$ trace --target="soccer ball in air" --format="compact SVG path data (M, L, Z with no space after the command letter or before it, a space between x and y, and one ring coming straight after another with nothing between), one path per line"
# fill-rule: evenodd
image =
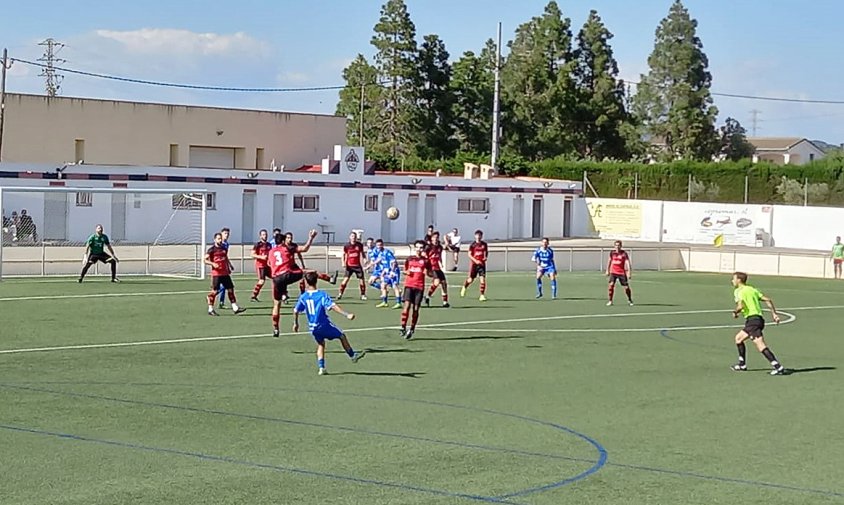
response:
M386 215L390 220L394 220L398 218L400 214L398 208L394 207L389 207L386 211Z

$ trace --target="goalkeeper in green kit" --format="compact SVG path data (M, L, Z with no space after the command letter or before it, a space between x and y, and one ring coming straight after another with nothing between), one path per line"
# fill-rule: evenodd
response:
M103 231L103 226L99 224L95 226L95 233L90 236L86 242L86 246L84 266L77 282L81 283L90 267L99 261L110 265L111 271L111 282L119 282L117 275L117 264L118 260L111 245L108 237ZM111 254L105 252L106 247Z

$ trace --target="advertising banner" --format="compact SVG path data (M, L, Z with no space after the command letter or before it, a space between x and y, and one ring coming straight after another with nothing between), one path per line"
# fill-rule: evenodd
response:
M619 238L638 239L642 236L643 210L642 201L594 198L587 198L587 205L589 220L589 233L604 238Z
M770 234L773 206L676 202L664 202L663 223L663 241L715 245L761 246Z

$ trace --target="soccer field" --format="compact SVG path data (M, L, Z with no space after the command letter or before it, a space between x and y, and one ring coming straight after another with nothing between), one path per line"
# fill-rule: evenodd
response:
M71 279L9 280L0 284L0 499L1 504L405 504L500 503L533 505L584 504L844 504L844 338L844 282L756 277L749 279L782 308L783 324L766 328L767 343L793 374L772 378L767 361L748 344L749 373L733 373L735 327L730 275L639 272L632 281L636 306L628 307L618 289L615 306L605 307L606 279L597 274L562 274L559 300L534 298L533 274L492 274L485 304L477 301L477 283L462 300L458 291L462 276L450 275L452 308L423 308L417 335L410 342L398 337L398 310L375 308L375 291L367 303L357 300L353 283L341 305L359 316L352 322L333 317L347 332L353 346L369 353L357 365L350 362L336 341L329 344L328 376L317 376L313 340L306 332L270 338L269 302L248 303L253 278L236 278L240 303L250 310L235 317L229 309L216 318L205 315L206 281L126 278L120 285L95 277L80 285ZM286 306L281 329L289 332L291 306Z

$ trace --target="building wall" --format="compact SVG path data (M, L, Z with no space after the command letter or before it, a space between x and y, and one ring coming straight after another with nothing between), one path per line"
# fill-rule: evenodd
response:
M273 159L291 169L306 164L312 164L331 154L333 145L344 143L346 132L346 119L336 116L156 104L15 94L7 94L2 160L6 162L37 163L61 163L78 161L81 155L87 164L112 165L167 166L171 164L171 145L178 145L173 166L188 166L190 146L235 148L236 169L267 168ZM263 148L263 163L256 167L257 150ZM84 154L77 151L84 145Z
M824 153L815 147L811 143L804 141L792 147L789 151L790 157L790 164L805 164L811 161L811 155L814 155L814 160L818 160L824 158Z

